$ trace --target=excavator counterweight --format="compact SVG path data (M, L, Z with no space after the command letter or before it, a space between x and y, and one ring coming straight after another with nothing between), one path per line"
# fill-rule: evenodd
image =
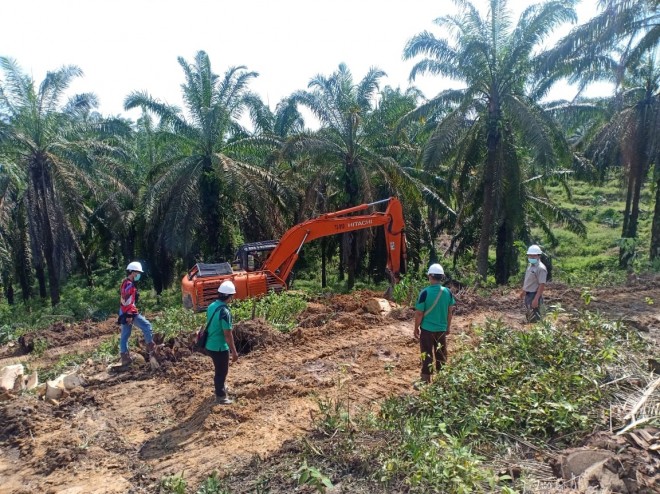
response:
M279 241L270 240L243 245L239 250L233 266L228 263L208 264L196 264L182 279L183 306L200 312L216 299L218 286L225 280L232 280L237 288L236 298L243 299L265 294L272 290L277 292L287 289L287 283L295 263L304 244L319 238L383 225L387 249L387 262L386 271L392 285L398 282L400 276L405 270L406 246L402 205L396 197L384 200L356 206L335 212L324 214L294 226L284 233ZM356 214L364 212L370 207L385 202L389 204L384 212Z

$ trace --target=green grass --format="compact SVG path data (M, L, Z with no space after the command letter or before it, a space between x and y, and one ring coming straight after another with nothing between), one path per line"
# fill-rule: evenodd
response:
M271 292L269 294L252 300L238 300L232 303L231 309L235 322L252 319L253 312L255 317L264 319L281 332L288 332L295 327L296 322L296 318L307 306L307 297L301 293L295 292L283 292L279 294Z
M568 231L560 225L554 225L553 231L558 243L553 246L540 229L534 231L538 238L543 240L544 248L553 257L554 279L572 284L594 284L607 285L619 283L625 278L626 270L619 269L619 251L625 204L625 192L619 180L610 180L601 186L575 180L570 182L572 197L569 198L562 186L558 184L545 186L552 199L581 219L587 228L587 236L583 238ZM638 238L634 246L636 255L630 269L638 272L652 270L648 258L654 197L647 182L641 197L638 231Z

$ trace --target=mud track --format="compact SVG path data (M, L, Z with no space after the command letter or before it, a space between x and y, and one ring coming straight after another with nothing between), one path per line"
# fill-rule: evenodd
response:
M159 372L141 369L114 375L97 365L83 366L80 371L87 376L87 386L54 406L28 395L0 404L0 493L100 493L155 492L158 481L165 475L184 471L190 485L195 485L215 469L224 474L246 466L255 455L265 458L279 450L286 441L309 433L319 412L319 405L340 401L353 410L377 409L382 398L414 392L411 385L418 375L418 347L412 336L412 309L399 308L386 317L364 313L361 301L371 293L360 293L313 302L300 317L300 324L289 336L273 339L269 345L256 348L230 367L228 385L235 402L232 406L213 405L212 364L209 358L196 353ZM449 343L451 352L468 350L472 342L472 327L489 319L502 318L506 323L521 327L523 313L515 291L503 291L484 298L470 293L459 294L459 306ZM641 324L654 324L657 308L645 301L647 296L660 305L660 285L656 281L637 287L595 293L592 303L616 317L629 313L632 305ZM63 350L73 353L88 350L113 334L109 321L97 333L64 346L51 348L30 365L46 364ZM559 302L570 311L582 308L579 292L559 286L548 289L548 303ZM17 359L27 358L4 354L0 366Z

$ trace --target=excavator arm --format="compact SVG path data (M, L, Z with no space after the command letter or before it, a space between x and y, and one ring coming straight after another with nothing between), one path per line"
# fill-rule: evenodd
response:
M197 311L204 310L217 296L217 288L223 280L232 280L237 288L236 298L241 299L257 296L273 291L279 291L287 288L287 280L304 244L319 238L383 225L387 247L387 264L386 269L392 285L398 282L400 274L405 272L406 247L402 206L398 198L390 198L385 200L364 204L339 211L325 214L297 225L288 230L274 248L259 270L253 270L244 265L236 272L229 263L211 264L197 264L184 275L181 282L183 306ZM270 241L251 244L245 252L268 250L275 242ZM366 211L369 207L385 202L389 203L385 212L376 212L368 214L354 214Z
M380 201L361 205L335 212L325 214L297 225L288 230L282 237L277 246L265 262L262 269L278 278L284 284L293 267L304 244L319 238L379 226L384 226L388 257L386 269L392 282L396 282L405 266L406 249L402 206L398 198L391 198ZM364 211L370 207L388 201L388 206L385 212L375 212L370 214L356 215L350 214Z

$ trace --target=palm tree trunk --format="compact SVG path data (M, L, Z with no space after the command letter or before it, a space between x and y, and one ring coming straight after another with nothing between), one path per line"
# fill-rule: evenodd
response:
M358 241L356 232L353 232L344 234L344 240L343 245L346 258L347 282L347 289L350 290L354 287L356 278L358 263ZM347 194L348 200L347 208L359 204L359 193L355 165L350 161L346 163L345 190Z
M350 290L354 287L356 278L357 266L357 242L354 233L346 233L344 236L346 240L345 245L345 251L347 254L346 264L347 270L347 289Z
M640 163L637 168L637 175L635 178L635 186L633 192L632 206L630 216L629 229L627 237L632 238L637 238L637 232L639 212L639 205L641 194L641 188L644 180L643 167Z
M479 276L484 280L486 279L488 270L488 254L490 243L494 213L494 185L498 148L500 137L497 127L497 118L493 116L490 117L489 132L487 139L487 153L483 184L482 218L482 222L477 254L477 271Z
M428 212L428 219L430 234L429 256L429 260L431 264L438 262L438 254L435 243L436 239L437 229L436 231L437 216L437 212L434 207L429 207Z
M622 232L622 238L627 239L633 239L637 237L637 231L639 212L639 204L641 192L641 187L643 182L644 168L643 164L637 155L634 159L629 168L629 173L626 204L626 209L624 213L624 222ZM628 266L634 254L634 248L629 245L622 245L620 249L619 258L620 267L624 268Z
M228 238L223 238L221 230L221 213L219 205L220 189L220 182L216 174L209 164L205 168L200 179L200 188L199 188L201 208L201 213L203 224L203 234L200 236L201 242L202 255L216 261L223 257L224 250L227 246Z
M14 291L13 287L12 278L8 271L3 272L1 277L2 281L3 289L3 294L7 301L8 305L13 305L15 302Z
M33 294L32 289L32 264L30 255L29 240L27 232L27 226L23 221L19 225L19 230L13 236L13 242L17 249L12 256L15 267L15 273L18 279L19 286L21 287L21 297L23 301L27 301L31 299Z
M47 290L45 272L42 264L35 266L35 273L38 283L39 291L39 295L41 299L47 298Z
M44 254L48 275L48 285L51 302L53 307L59 304L60 298L60 279L59 264L56 251L52 225L50 219L45 194L42 203L43 209L42 213L43 217L43 229Z
M655 201L654 215L653 217L651 235L650 256L650 260L660 259L660 161L659 163L660 157L659 156L655 163L655 168L654 172L656 196Z
M522 181L520 164L515 157L515 149L506 149L505 153L511 157L502 165L502 171L499 175L507 178L498 181L494 188L498 190L503 186L503 190L498 196L502 203L498 209L502 212L501 224L497 231L495 274L496 284L501 285L508 283L510 277L517 269L517 252L513 242L517 225L523 224L522 215L521 185ZM511 128L506 132L514 132Z
M49 292L51 301L51 304L53 307L59 304L60 299L60 295L59 282L58 275L56 271L57 268L53 260L48 261Z
M54 244L52 236L52 232L49 227L46 233L45 237L45 257L47 266L49 291L52 307L58 305L60 300L60 290L59 269L58 260L54 251Z
M497 232L496 249L495 278L497 284L502 285L508 283L509 278L513 270L515 255L513 246L514 244L513 225L508 224L508 220L504 220Z
M31 276L31 272L29 268L29 263L26 262L27 266L27 270L25 265L20 266L17 271L18 281L21 288L21 297L23 301L27 301L31 299L33 294L32 289Z

